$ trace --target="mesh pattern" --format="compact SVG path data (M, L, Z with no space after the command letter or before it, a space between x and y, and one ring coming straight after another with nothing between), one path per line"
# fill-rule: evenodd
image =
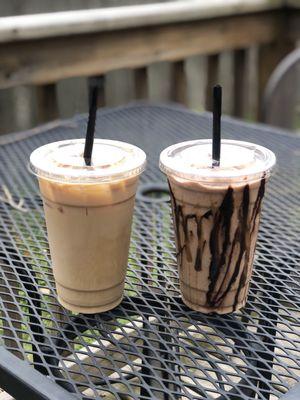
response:
M174 241L169 201L144 201L143 196L138 196L135 209L125 297L121 305L110 312L90 316L71 314L57 304L51 268L42 207L36 180L27 170L28 155L37 147L51 141L85 136L86 116L80 116L61 125L29 138L0 147L2 165L0 182L8 187L15 199L24 198L29 212L23 213L2 202L0 204L0 311L0 334L5 345L10 351L34 364L35 368L81 398L134 399L277 399L300 379L300 321L299 272L300 197L299 162L300 142L298 138L262 126L250 125L223 118L223 137L251 141L268 147L278 155L278 169L268 186L256 254L254 272L247 306L242 311L226 316L203 315L189 310L181 301L178 287ZM98 112L97 137L121 139L137 145L147 152L148 165L140 184L152 182L166 183L158 168L159 153L164 147L183 140L209 137L211 129L209 114L200 115L177 107L134 105Z

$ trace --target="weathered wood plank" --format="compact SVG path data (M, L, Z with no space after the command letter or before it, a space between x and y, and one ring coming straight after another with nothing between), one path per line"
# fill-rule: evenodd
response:
M59 114L58 111L58 105L56 91L56 84L47 84L45 85L41 85L36 87L37 104L37 114L38 122L43 122L57 119Z
M91 77L88 79L89 95L89 104L91 104L91 94L94 87L98 87L98 91L97 106L98 108L106 106L105 82L105 77L104 75L100 75L98 76Z
M8 17L0 19L0 42L5 42L15 40L20 40L37 39L54 36L70 35L128 28L145 26L158 25L165 23L170 23L196 20L223 16L234 15L278 9L283 6L283 0L240 0L216 0L209 2L205 2L202 0L195 0L193 1L172 1L165 4L153 4L101 9L68 11L63 12L29 15L25 15L14 17ZM90 6L85 2L85 9ZM35 3L34 10L36 11L37 4Z
M35 123L37 123L36 118L36 105L35 92L34 88L27 86L19 86L4 90L0 90L0 105L1 115L0 134L30 128Z
M207 63L207 72L206 93L206 110L211 111L212 111L212 96L213 86L217 84L218 82L218 74L219 58L219 54L215 54L213 55L208 56Z
M179 103L187 105L187 81L184 61L179 61L172 64L172 100Z
M246 49L239 49L234 52L234 59L233 70L234 82L233 99L234 103L233 108L233 115L239 117L243 117L245 110L245 95L246 73Z
M79 78L73 78L59 81L56 85L57 100L58 104L59 118L69 118L74 116L74 114L84 113L88 112L88 79L85 77L81 77Z
M223 90L222 99L222 113L224 114L233 115L233 109L234 95L233 91L234 89L234 75L233 71L234 59L234 51L226 51L219 54L218 78L218 83L222 86Z
M13 16L20 16L45 13L57 13L62 11L83 10L91 9L95 10L105 8L124 6L132 6L152 3L154 0L92 0L88 1L84 0L63 0L45 0L41 1L33 0L20 1L4 1L0 2L0 15L4 17ZM166 2L171 0L156 0L160 3Z
M142 67L134 70L134 74L135 92L135 98L138 99L146 99L148 96L148 78L147 69L146 67Z
M34 40L0 45L0 87L4 88L20 84L37 84L53 82L68 77L97 75L113 70L123 68L134 68L161 61L177 61L196 54L215 53L228 49L247 47L253 44L261 44L273 42L280 34L280 13L274 12L229 17L186 23L173 24L157 27L140 28L122 31L98 33L46 39L34 41Z
M194 109L198 111L203 111L205 107L206 75L207 75L206 71L207 65L205 56L201 55L202 56L194 56L189 58L185 60L185 63L187 78L188 107Z
M169 102L172 97L172 67L171 63L167 62L163 62L159 63L155 63L148 66L148 82L149 100L153 102Z
M125 104L133 100L135 91L134 82L134 77L133 70L127 69L122 69L109 72L105 75L105 96L106 106L110 107Z
M245 89L245 118L250 120L255 121L258 113L258 98L257 94L258 90L258 47L252 46L247 49L246 56L246 67L247 69Z

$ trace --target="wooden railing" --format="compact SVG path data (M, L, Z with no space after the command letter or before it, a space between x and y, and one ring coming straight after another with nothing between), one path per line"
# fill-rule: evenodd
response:
M225 112L240 117L258 118L260 101L268 77L280 59L295 47L295 43L300 36L300 7L296 1L268 0L211 0L208 5L201 1L193 0L148 5L124 7L0 18L0 90L23 85L34 85L35 112L38 122L54 119L60 116L60 102L56 86L58 81L76 77L86 77L88 84L91 77L100 77L99 82L103 82L99 105L109 105L134 99L156 99L175 101L197 108L211 109L210 92L213 84L221 80L227 88L227 101ZM109 75L112 82L111 72L127 68L126 77L131 83L131 94L120 99L109 94ZM158 95L153 94L153 71L162 62L169 63L155 84L159 88L165 85L167 93ZM224 70L224 53L227 58L227 66ZM88 96L85 94L86 110ZM0 97L0 104L6 102Z

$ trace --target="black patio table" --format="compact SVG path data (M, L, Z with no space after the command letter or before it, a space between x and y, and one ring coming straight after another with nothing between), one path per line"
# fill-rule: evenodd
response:
M141 179L135 209L125 296L120 306L109 312L92 315L74 314L58 306L52 274L42 207L36 180L28 171L27 164L31 151L42 144L62 139L83 137L86 129L86 114L15 135L1 137L0 155L1 159L0 247L0 386L18 399L69 399L80 398L131 399L279 399L300 399L300 301L299 294L300 270L299 266L300 202L300 137L263 125L249 124L226 117L223 118L223 137L244 140L264 145L277 153L278 167L270 182L265 202L256 253L254 272L248 301L244 310L223 316L206 315L192 311L183 304L179 292L176 267L176 256L170 210L170 201L164 175L158 170L159 151L171 144L185 140L211 137L211 116L207 113L199 114L178 106L134 104L124 107L98 111L96 137L120 139L135 144L144 149L148 157L147 168ZM17 206L22 198L25 205Z

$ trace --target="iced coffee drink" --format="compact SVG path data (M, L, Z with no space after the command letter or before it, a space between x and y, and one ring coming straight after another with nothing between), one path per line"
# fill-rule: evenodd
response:
M252 272L252 268L261 211L262 202L270 172L275 163L275 155L266 148L245 142L223 140L221 148L221 161L219 167L212 167L211 140L196 140L171 146L163 151L160 158L160 167L167 175L170 189L174 222L180 285L183 301L192 309L206 313L215 312L221 314L229 313L239 309L245 305Z
M127 265L134 202L138 179L144 168L146 156L142 150L133 145L116 141L95 139L91 166L86 166L83 159L84 139L56 142L40 147L31 154L31 168L38 177L40 189L43 200L53 270L59 302L68 309L75 312L90 313L102 312L113 308L121 302L122 298Z

